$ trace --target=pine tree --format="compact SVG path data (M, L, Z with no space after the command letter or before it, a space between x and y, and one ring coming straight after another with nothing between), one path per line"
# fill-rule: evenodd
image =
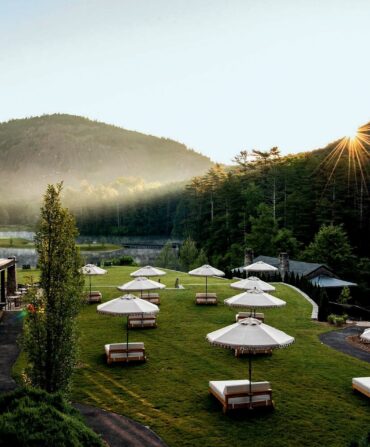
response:
M198 250L194 241L191 237L188 237L184 242L181 247L180 250L179 259L182 272L183 271L189 271L194 264L198 256Z
M80 307L83 287L83 280L80 270L81 263L78 249L75 243L77 231L74 219L67 209L62 207L61 198L62 184L48 186L41 211L41 218L35 240L36 249L38 253L41 273L40 280L40 291L31 291L29 310L25 323L24 346L30 365L28 373L33 385L49 392L55 392L59 390L67 390L76 362L76 318Z

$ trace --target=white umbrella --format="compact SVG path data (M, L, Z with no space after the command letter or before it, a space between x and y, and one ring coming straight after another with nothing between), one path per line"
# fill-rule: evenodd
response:
M268 308L281 307L286 305L286 302L280 299L262 291L258 289L249 290L224 300L225 304L231 307L245 307L250 308L254 310L257 308Z
M93 264L87 264L81 268L81 272L85 275L88 275L89 277L90 291L90 296L91 294L91 276L103 275L107 273L107 270L105 270Z
M205 277L206 281L206 294L207 296L208 281L208 277L220 276L224 276L226 274L225 273L209 265L204 265L188 272L189 275L196 276L201 276Z
M259 261L245 267L243 267L244 270L248 272L271 272L278 271L278 268L275 267L262 261Z
M143 267L136 271L131 273L130 276L135 277L142 277L159 276L166 275L166 272L156 268L149 265Z
M138 277L133 280L118 287L117 286L118 290L128 292L136 291L140 291L142 296L142 291L146 291L160 289L164 289L166 286L163 284L149 279L144 277Z
M238 281L234 283L230 284L231 287L237 289L249 290L254 289L258 289L267 292L276 290L276 288L270 284L261 280L261 279L252 276L245 279Z
M370 328L366 329L365 329L363 333L360 335L360 339L365 342L370 342Z
M207 334L206 339L213 345L231 349L239 349L248 352L249 356L249 375L250 395L252 386L252 367L251 358L253 353L261 349L270 349L283 348L288 346L294 342L294 338L283 332L270 326L265 324L254 318L246 318L236 323Z
M107 314L115 316L127 316L127 350L128 348L129 328L128 319L129 315L136 314L155 314L159 312L159 307L145 300L139 298L131 294L128 294L104 303L97 306L97 313Z

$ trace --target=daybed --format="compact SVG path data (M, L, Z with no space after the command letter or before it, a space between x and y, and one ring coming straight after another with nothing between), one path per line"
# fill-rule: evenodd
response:
M240 320L251 317L255 318L263 322L264 322L264 313L260 313L244 312L240 312L236 314L235 319L237 323Z
M215 293L196 293L196 298L195 302L196 304L205 305L217 305L218 303L217 298L217 294Z
M270 348L266 348L260 347L262 348L256 348L251 351L240 348L238 348L234 349L235 356L238 357L245 355L254 354L252 355L259 354L267 354L271 355L272 353L272 349Z
M368 397L370 397L370 377L360 377L356 378L352 378L352 386L353 390L355 390L367 396Z
M146 361L144 342L132 342L128 344L128 350L126 343L114 343L105 345L105 351L108 365L114 362L119 362L142 361L140 362Z
M142 294L141 298L150 302L153 304L160 305L160 297L158 293L145 293L147 294Z
M86 302L90 304L95 303L100 303L102 300L102 296L101 292L97 291L90 291L92 292L88 292L86 298Z
M128 317L128 325L130 329L137 328L153 328L157 327L156 319L156 315L152 314L133 314Z
M252 382L251 393L250 392L249 380L229 380L225 381L209 381L209 392L219 400L223 407L223 412L226 413L226 411L246 408L251 409L262 407L273 408L272 392L270 383L265 381L261 382Z

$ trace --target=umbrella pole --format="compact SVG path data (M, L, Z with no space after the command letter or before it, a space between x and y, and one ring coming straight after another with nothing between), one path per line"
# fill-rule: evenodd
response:
M208 279L206 275L205 279L206 277L206 300L207 298L208 292L208 288L207 279Z
M249 352L249 389L249 409L252 409L252 355L250 350Z
M128 360L128 351L129 335L129 315L127 315L127 322L126 339L126 346L127 352L126 354Z
M90 298L91 296L91 288L92 290L91 283L91 275L89 275L90 290Z

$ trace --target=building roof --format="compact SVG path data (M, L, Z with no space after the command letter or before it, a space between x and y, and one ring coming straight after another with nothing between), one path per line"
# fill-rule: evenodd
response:
M357 286L357 284L339 279L337 278L329 277L325 275L320 275L310 280L312 284L325 288L332 288L339 287L337 288L350 287Z
M6 269L11 266L14 265L15 265L15 260L14 258L10 258L4 259L5 258L0 258L0 271Z
M290 271L303 276L306 276L320 268L323 267L329 271L331 271L325 264L317 263L313 263L293 260L289 259L289 269ZM280 263L279 258L275 257L263 256L257 256L254 261L263 261L276 267L280 268Z

